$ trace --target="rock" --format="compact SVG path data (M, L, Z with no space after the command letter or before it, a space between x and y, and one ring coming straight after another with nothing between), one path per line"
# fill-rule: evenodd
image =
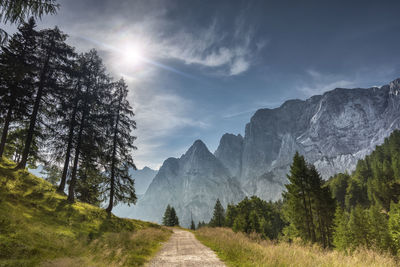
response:
M306 100L289 100L276 109L261 109L256 112L246 126L244 139L241 135L226 134L222 137L215 155L211 154L203 142L198 139L180 159L172 158L166 160L144 196L135 209L137 218L159 222L168 203L175 207L184 227L189 225L191 212L195 221L209 221L216 199L220 199L224 207L231 202L236 203L246 196L256 195L265 200L279 200L281 196L293 156L296 151L305 156L307 161L315 165L325 180L338 172L353 171L358 160L372 152L376 145L382 144L394 129L400 129L400 78L387 85L365 89L348 89L338 88L320 95L314 96Z

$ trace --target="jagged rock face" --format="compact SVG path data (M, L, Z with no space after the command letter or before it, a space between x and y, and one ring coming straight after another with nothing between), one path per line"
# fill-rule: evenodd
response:
M224 206L230 203L235 203L243 199L244 195L237 181L232 178L227 168L210 152L202 141L197 140L187 152L180 159L170 158L165 161L142 199L141 199L133 210L133 217L137 217L146 220L161 222L162 217L167 205L170 204L175 208L182 226L190 226L191 215L196 223L200 220L208 221L211 217L213 207L218 197Z
M400 79L380 88L358 89L336 89L319 96L315 96L305 101L297 100L287 101L280 107L276 109L264 109L257 111L246 128L243 148L242 165L240 180L245 191L249 195L256 194L265 199L278 199L281 194L270 194L269 192L281 192L287 180L286 176L295 150L304 155L308 162L315 164L325 180L335 173L354 170L356 164L359 159L372 152L376 145L383 143L384 138L389 136L393 130L400 127Z
M224 206L231 202L238 202L246 195L256 195L266 200L275 200L280 199L293 156L296 151L305 156L307 161L314 164L325 179L336 173L354 170L357 161L373 151L376 145L383 143L393 130L400 128L400 78L381 88L357 89L336 89L305 100L289 100L277 109L261 109L257 111L246 126L244 138L226 133L221 139L220 144L214 155L210 153L204 144L199 140L179 159L171 158L166 160L144 196L135 208L133 217L160 222L167 204L174 205L184 227L189 225L191 211L195 222L202 220L209 221L215 201L219 198Z
M143 169L133 170L132 168L129 172L134 179L135 181L135 191L137 195L143 195L146 191L153 179L156 175L157 171L152 169L148 167L144 167Z
M223 164L230 172L231 175L235 177L239 177L240 175L242 157L243 145L243 138L240 134L238 135L228 134L224 134L221 139L218 147L214 154Z

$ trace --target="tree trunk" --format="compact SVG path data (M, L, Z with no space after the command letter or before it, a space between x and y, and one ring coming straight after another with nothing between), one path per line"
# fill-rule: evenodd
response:
M311 236L312 242L315 242L316 240L315 228L314 221L312 209L311 198L308 192L309 213L310 219Z
M62 176L61 179L60 184L57 190L59 193L63 193L65 188L67 173L69 166L70 156L72 147L74 130L76 122L76 114L77 112L79 99L76 97L74 105L73 114L72 112L69 128L68 141L65 159Z
M84 111L82 115L80 126L80 129L78 135L77 143L75 151L74 163L69 186L68 195L68 202L73 203L74 203L75 199L74 192L74 188L76 183L77 167L78 169L79 158L81 143L82 136L85 120L86 112Z
M24 149L23 151L21 160L15 169L24 169L26 165L28 158L32 141L33 139L34 131L36 123L41 100L43 92L43 86L41 85L38 90L38 92L36 97L33 111L31 116L30 123L27 136L25 143Z
M46 74L50 58L50 51L49 51L44 65L41 73L39 83L38 90L34 105L33 111L30 120L30 124L25 144L24 149L22 154L22 158L18 165L15 168L16 170L25 168L28 158L32 141L33 139L34 131L37 119L37 117L43 93Z
M306 201L305 193L304 188L301 188L302 198L303 202L303 206L306 217L306 221L308 234L308 238L311 238L311 234L310 227L309 217ZM304 185L302 184L301 186L303 187Z
M0 159L3 155L4 151L7 137L9 128L9 125L11 121L12 115L12 111L15 101L16 100L13 100L10 105L6 116L2 133L0 144Z
M114 204L114 193L115 187L114 189L115 183L115 164L116 156L117 140L118 128L120 116L120 112L119 112L122 99L119 100L116 122L114 130L113 145L112 159L111 170L110 189L110 195L109 204L106 210L109 216L111 216L111 212Z

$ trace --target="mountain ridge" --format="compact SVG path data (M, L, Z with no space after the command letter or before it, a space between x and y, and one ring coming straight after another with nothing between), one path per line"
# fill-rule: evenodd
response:
M319 95L313 96L305 100L295 99L286 101L278 108L257 110L245 127L245 135L224 134L216 151L212 154L201 140L197 140L180 159L174 159L174 167L166 160L160 170L166 165L170 165L170 173L161 175L175 183L179 180L186 182L190 190L186 193L181 191L189 189L181 187L168 189L170 196L169 201L180 207L177 212L185 224L190 213L194 214L195 219L207 221L214 202L201 200L197 205L189 205L191 198L187 199L187 194L192 193L195 199L197 190L209 190L208 197L213 200L223 198L223 205L240 200L242 196L256 195L265 200L278 200L287 180L286 176L294 153L298 151L305 156L306 160L316 166L322 176L326 179L338 172L353 171L357 161L367 155L395 129L400 128L400 79L397 79L381 87L347 89L337 88ZM145 193L144 200L166 206L168 203L157 201L158 195L151 192ZM163 211L161 207L157 214L143 218L149 220L160 221ZM227 184L217 190L211 185L206 186L208 180ZM157 191L157 175L149 188L153 187L152 191ZM196 159L190 156L195 149L203 152L196 154ZM198 172L202 168L210 168L211 172ZM184 179L188 175L196 180ZM204 184L198 181L203 178ZM136 216L142 216L137 211ZM138 205L140 211L141 201ZM186 199L180 196L186 195Z

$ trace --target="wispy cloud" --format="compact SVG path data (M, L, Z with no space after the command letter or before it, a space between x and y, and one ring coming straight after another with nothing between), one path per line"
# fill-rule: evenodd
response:
M126 78L130 89L138 128L134 134L139 137L135 143L138 149L135 153L136 162L140 168L146 165L156 168L169 156L178 156L187 148L176 144L174 148L168 147L174 135L191 128L193 132L198 132L209 126L206 119L200 120L196 116L195 104L172 89L167 91L165 87L166 79L171 84L171 78L166 73L167 69L160 66L176 61L192 66L198 72L229 77L244 73L252 67L258 54L268 44L268 40L256 39L252 28L246 22L244 17L234 18L234 24L229 23L228 27L216 19L210 22L187 26L182 24L182 19L171 19L168 15L175 6L167 1L157 0L144 2L138 1L123 1L115 3L110 1L109 5L98 8L89 8L84 16L77 16L74 5L79 5L82 10L94 4L76 1L73 5L66 1L58 17L47 17L47 26L59 24L65 32L70 34L69 42L83 52L93 47L99 50L108 69L116 79L122 76ZM143 50L146 61L142 64L127 67L123 59L124 54L115 51L131 43L139 44ZM176 73L185 71L179 69L172 72ZM155 62L160 64L149 64Z
M317 95L336 88L350 88L357 85L357 80L350 80L347 78L338 75L327 73L322 73L315 70L310 69L305 72L308 74L309 79L307 79L307 83L304 83L297 88L305 97L309 97L313 95Z
M180 31L165 39L161 43L162 49L160 50L165 58L171 58L180 60L187 64L195 64L211 68L223 68L226 70L218 73L225 75L237 75L243 73L249 69L256 54L269 43L265 40L255 42L251 29L246 29L238 28L232 36L227 35L219 25L216 19L207 27L198 29L196 32Z

